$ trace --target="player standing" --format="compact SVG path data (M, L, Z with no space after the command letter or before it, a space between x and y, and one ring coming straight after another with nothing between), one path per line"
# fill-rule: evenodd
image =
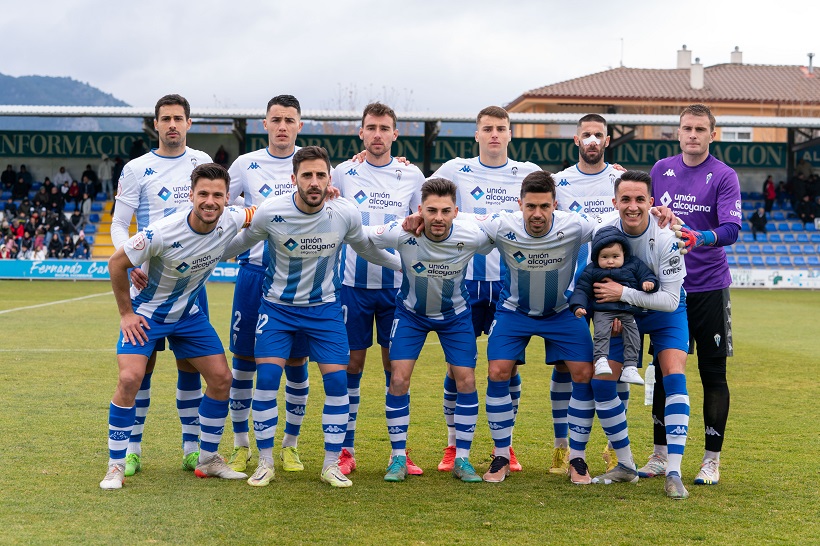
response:
M111 235L115 248L120 249L129 238L129 228L132 218L136 216L138 230L143 230L150 224L174 212L179 208L189 208L190 175L197 165L212 162L206 153L186 147L187 133L191 126L190 105L184 97L173 93L160 98L155 106L154 126L159 139L159 147L126 164L119 178L117 201L111 226ZM197 465L200 428L197 412L202 398L202 386L199 372L188 361L177 359L178 376L177 389L177 407L182 427L183 469L193 471ZM136 420L127 449L125 475L130 476L141 470L141 444L143 429L150 402L151 377L156 361L156 352L150 356L142 383L136 395ZM131 278L141 287L147 278L136 268ZM207 315L207 299L203 289L200 293L200 307Z
M388 106L377 102L369 104L364 108L359 135L364 144L365 152L363 161L347 161L337 166L332 173L333 183L340 191L341 195L355 204L360 212L363 226L383 225L408 215L417 208L424 176L417 167L398 162L391 154L392 143L398 138L396 113ZM339 463L340 470L347 476L356 468L355 451L355 436L357 415L360 399L360 386L367 350L373 343L373 328L375 319L377 341L381 349L383 366L388 388L390 381L389 337L396 303L396 293L402 282L402 274L373 264L356 255L355 251L345 245L342 251L341 273L342 285L340 294L351 351L347 374L347 385L350 402L350 415ZM409 474L421 474L422 470L408 460Z
M508 159L508 146L512 138L509 115L502 107L490 106L480 111L477 116L475 137L479 150L479 156L467 159L455 158L442 165L432 176L450 180L458 187L456 203L462 212L481 214L516 210L522 180L530 173L542 170L536 164ZM502 287L503 266L499 253L495 251L486 256L476 255L466 270L466 285L469 295L475 337L489 332ZM449 366L444 382L444 414L448 429L448 444L437 470L450 472L453 468L456 434L454 416L457 388ZM521 390L521 378L516 367L510 381L513 411L517 413ZM510 467L514 472L522 469L511 449Z
M105 490L120 489L125 479L126 450L136 419L135 401L150 358L158 344L167 337L177 358L184 359L205 376L207 388L196 413L202 430L201 444L195 471L197 476L241 479L247 476L229 468L217 452L228 411L230 373L221 343L206 314L198 307L197 297L230 241L249 221L253 211L231 208L223 214L228 200L229 175L221 166L211 163L198 166L191 175L190 199L194 208L179 211L150 224L120 247L108 261L113 289L121 317L119 341L117 347L119 379L109 410L109 470L99 486ZM129 288L128 269L143 263L148 280L145 289Z
M679 137L682 154L658 161L651 171L655 200L669 207L691 229L690 252L686 257L686 265L690 273L684 281L687 297L687 310L690 340L694 342L697 349L698 367L704 392L703 413L705 432L705 452L701 468L694 481L697 485L713 485L718 483L720 457L730 405L730 394L726 376L727 358L733 354L730 290L731 277L724 247L736 242L742 219L739 181L735 171L709 153L709 146L715 136L715 119L708 107L696 103L684 109L680 116ZM661 408L666 380L656 381L653 405L653 419L655 423L655 449L647 465L640 470L648 477L663 473L667 464L667 457Z
M230 349L233 353L230 409L234 435L234 449L227 461L235 471L244 471L251 456L249 436L249 417L253 392L253 381L256 371L254 351L257 318L262 296L265 271L269 262L267 242L261 242L239 257L240 268L236 283L231 318ZM231 183L231 194L236 199L243 194L245 206L259 205L266 199L293 192L292 176L296 137L302 128L300 103L292 95L279 95L269 100L263 125L268 134L268 147L239 156L230 167ZM283 471L302 471L304 467L299 456L297 442L305 412L309 388L306 339L300 335L295 342L293 351L284 368L286 379L285 390L286 422L280 455ZM258 431L255 436L257 447L272 462L273 435L271 430Z

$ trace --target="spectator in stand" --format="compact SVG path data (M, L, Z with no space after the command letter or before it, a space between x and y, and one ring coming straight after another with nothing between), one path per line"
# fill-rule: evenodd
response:
M93 200L89 193L85 192L83 195L82 200L78 203L78 207L80 210L84 219L86 222L90 215Z
M69 220L70 220L76 231L81 231L85 225L86 222L85 219L78 208L75 208Z
M28 260L32 259L33 255L33 251L28 243L34 242L30 238L29 241L23 241L20 246L20 250L17 256L17 260Z
M18 210L17 215L23 214L27 216L29 214L35 210L31 201L29 199L27 194L21 200Z
M781 180L778 184L777 189L777 201L779 209L783 209L785 200L789 198L788 192L787 190L787 186L785 182Z
M60 257L66 259L70 258L74 255L75 249L75 245L72 236L68 233L64 233L62 243Z
M763 187L763 197L765 201L765 212L768 213L772 212L773 205L777 195L776 189L773 178L770 174L765 181Z
M22 178L28 189L33 185L33 179L31 173L27 171L26 165L22 164L21 163L20 170L17 174L17 179Z
M53 183L49 177L46 177L42 185L42 187L46 187L46 192L50 194L53 187L55 187L54 183Z
M8 238L0 247L0 259L14 259L16 250L16 247L13 238Z
M72 257L75 259L82 259L86 260L90 258L91 252L91 247L85 237L84 233L81 231L79 234L78 238L75 242L75 250Z
M56 212L62 214L64 206L64 201L63 196L60 190L56 186L51 190L50 201L48 207L49 211Z
M119 179L124 167L125 163L121 157L117 156L114 161L112 172L112 184L114 185L118 184ZM112 198L116 193L116 191L112 190Z
M220 145L214 157L214 162L219 164L226 168L228 168L229 156L223 145Z
M79 205L82 197L79 184L77 181L72 181L72 182L65 196L66 202L71 202L76 204L74 205Z
M11 196L7 201L4 206L4 219L9 220L17 215L18 208Z
M33 213L27 220L24 224L24 230L30 234L35 234L37 228L40 224L40 220L39 213Z
M10 229L12 237L19 246L19 242L23 238L25 231L24 226L24 222L21 222L20 218L13 218Z
M27 185L23 177L18 177L17 181L12 189L12 197L15 199L21 199L27 196L30 186Z
M60 259L63 245L59 236L53 236L47 247L47 257L54 259Z
M20 242L20 250L22 254L24 249L27 251L33 249L33 244L34 242L32 233L28 231L24 231L24 234Z
M73 179L64 166L61 166L55 176L53 180L54 185L58 186L62 186L65 181L70 183Z
M807 179L803 173L799 173L792 178L791 202L793 211L797 211L798 204L803 200L803 196L806 195Z
M45 229L42 225L36 228L33 246L35 250L39 247L43 247L45 244Z
M815 207L811 200L809 194L804 194L802 200L797 205L795 211L800 222L804 224L810 223L813 224L815 217Z
M74 184L78 183L75 181L70 182L72 183L67 182L64 182L62 186L60 188L60 192L63 197L65 203L65 200L68 195L69 189L70 191L70 185L73 183Z
M51 197L44 185L38 190L35 194L32 202L33 206L39 209L44 207L49 208L50 206Z
M47 258L47 253L45 248L43 244L38 245L35 241L35 249L31 258L33 260L43 260Z
M101 191L101 184L99 180L98 176L95 170L91 168L91 164L88 164L83 172L81 176L83 177L87 177L91 185L92 185L93 191L88 193L94 196Z
M108 155L103 153L102 155L102 159L98 166L97 171L98 178L101 184L101 189L106 195L108 199L112 198L114 194L112 180L114 166L114 162L110 159Z
M2 184L2 189L5 190L11 191L17 178L16 174L11 164L9 164L6 170L2 172L2 175L0 175L0 184Z

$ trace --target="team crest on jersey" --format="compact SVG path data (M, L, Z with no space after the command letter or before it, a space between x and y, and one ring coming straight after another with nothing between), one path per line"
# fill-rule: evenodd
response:
M385 231L385 226L381 225L383 226L378 226L376 229L376 234L380 235L384 233ZM392 226L391 224L391 228L392 230Z
M464 243L462 242L458 242L456 246L458 252L462 252L462 251L464 247Z
M217 233L218 237L222 237L224 229L220 226L218 226L217 229Z
M518 171L518 168L514 166L514 167L511 168L511 173L514 175L512 176L516 176Z
M678 256L673 256L670 260L670 266L675 267L679 265L680 263L681 258ZM677 248L677 243L675 246L676 250Z
M476 221L481 222L487 220L488 216L489 215L483 214L481 215L476 215L475 217Z
M709 172L706 177L706 179L705 183L708 185L713 175L713 173L711 172Z
M650 238L649 241L649 246L651 251L654 251L655 244L655 240L654 238Z
M197 159L194 157L193 156L190 160L193 167L196 167L197 165Z
M397 180L401 180L402 176L402 172L400 169L396 169L396 176Z
M558 240L562 240L565 236L564 232L561 230L559 230L556 234L556 236Z
M143 232L139 232L135 237L133 244L133 249L140 251L144 249L146 245L146 240Z
M617 177L614 173L610 173L609 177L610 181L610 182L614 187L614 183L617 178Z

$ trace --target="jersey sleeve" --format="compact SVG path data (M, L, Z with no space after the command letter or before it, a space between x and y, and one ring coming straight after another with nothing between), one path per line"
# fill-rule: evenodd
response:
M243 168L239 163L242 162L238 157L232 164L229 169L230 183L229 192L232 204L250 204L250 196L246 194L244 197L240 197L245 191L245 184Z
M153 256L157 255L162 247L162 238L160 232L154 229L150 224L147 228L139 232L128 240L123 247L124 251L130 262L136 266L143 264Z
M733 223L741 226L742 221L741 201L739 180L734 170L730 170L720 181L717 192L717 212L719 224Z
M456 163L454 158L453 160L448 161L439 167L433 174L430 178L441 178L452 181L454 176Z
M392 248L396 248L399 244L400 238L403 232L402 227L403 219L399 219L384 225L374 226L368 226L363 228L369 239L376 247L381 249Z
M120 201L135 209L139 206L140 185L132 168L126 165L121 174L118 186L118 193L115 200Z

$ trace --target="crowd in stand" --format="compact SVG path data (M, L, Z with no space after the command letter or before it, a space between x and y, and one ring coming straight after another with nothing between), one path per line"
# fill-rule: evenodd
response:
M32 174L22 164L18 172L9 164L0 176L0 187L6 199L0 212L0 259L89 259L92 247L83 230L92 213L92 204L96 196L103 194L109 199L114 193L112 181L118 178L124 164L120 157L113 161L104 154L96 170L89 164L77 182L63 166L50 178L46 176L41 184L33 182Z

